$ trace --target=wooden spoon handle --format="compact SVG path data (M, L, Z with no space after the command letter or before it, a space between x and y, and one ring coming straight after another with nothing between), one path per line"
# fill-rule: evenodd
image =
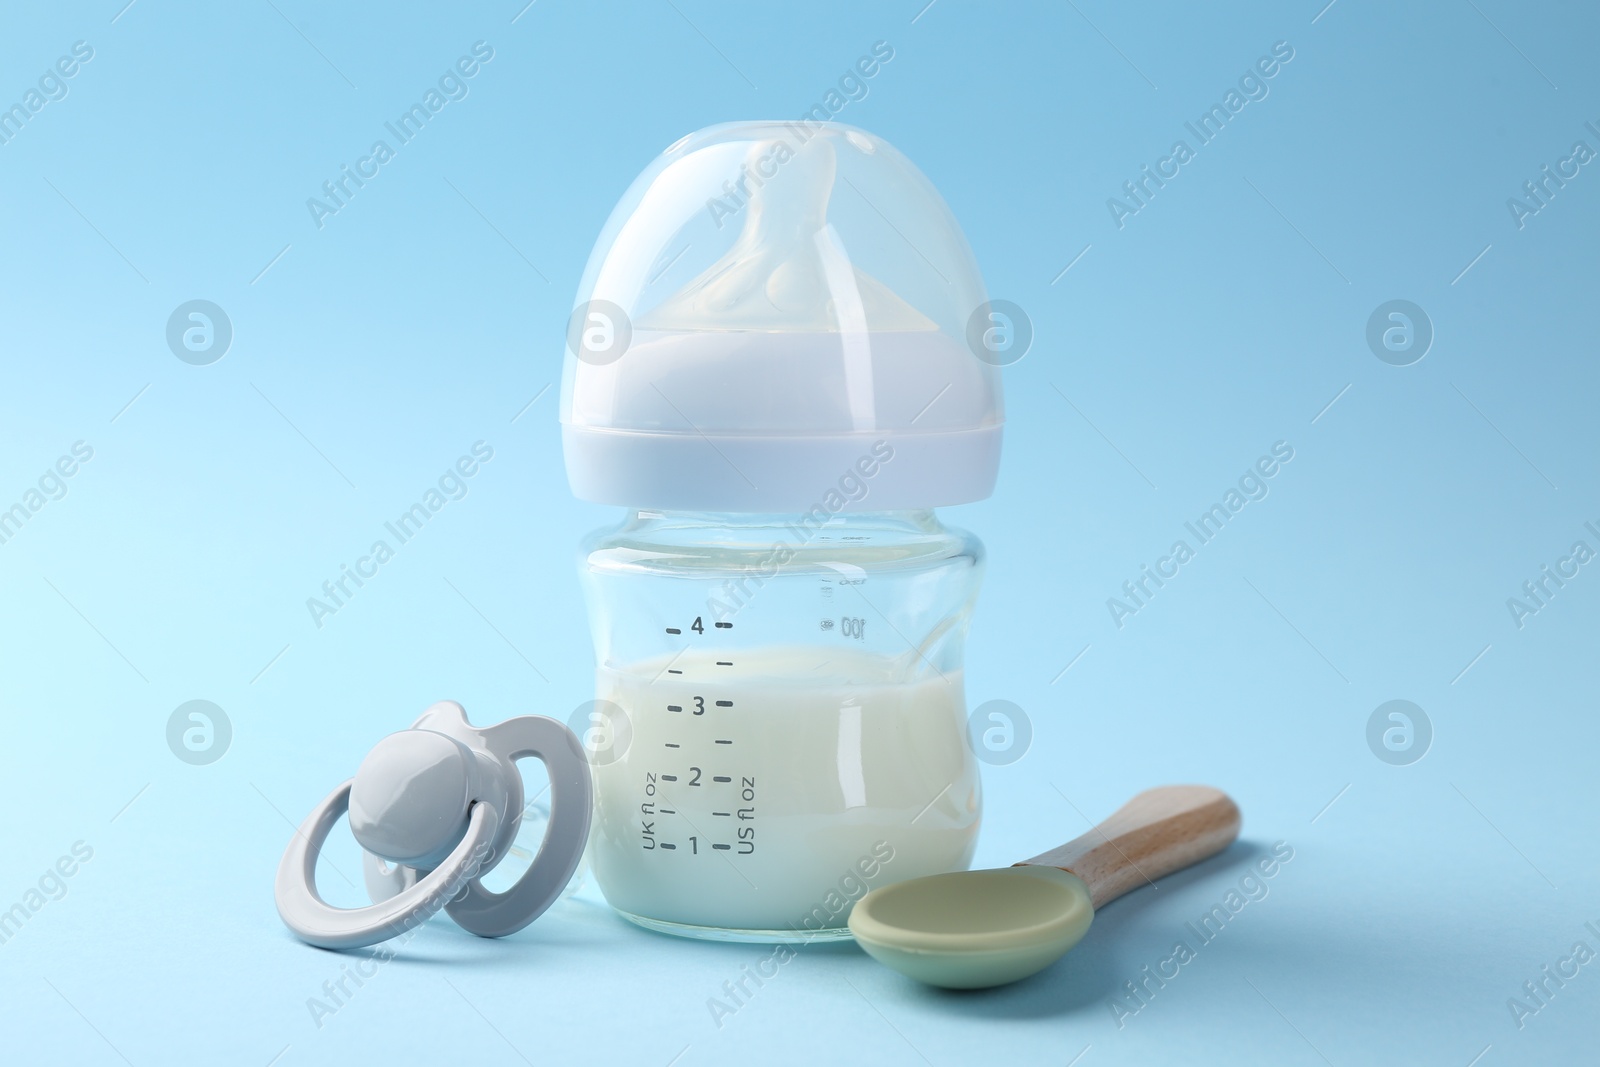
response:
M1125 893L1222 851L1237 838L1241 822L1239 808L1224 792L1208 786L1178 785L1142 791L1107 819L1076 839L1016 865L1054 866L1074 874L1086 883L1096 909Z

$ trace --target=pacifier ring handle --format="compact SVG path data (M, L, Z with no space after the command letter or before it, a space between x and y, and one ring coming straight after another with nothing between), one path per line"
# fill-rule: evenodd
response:
M556 720L540 716L522 716L483 730L491 751L510 762L530 757L543 761L547 771L551 799L548 826L537 855L517 882L502 894L489 891L474 877L459 896L452 896L444 907L451 918L466 930L483 937L501 937L525 928L558 899L581 861L589 833L593 809L593 787L587 759L572 731Z
M316 861L333 826L348 810L353 778L340 785L309 814L284 853L276 875L275 896L280 917L298 937L311 944L333 950L371 946L420 925L476 879L489 855L501 818L491 805L480 802L473 805L464 837L437 868L420 878L415 885L390 899L359 908L348 909L331 906L319 896L315 884Z

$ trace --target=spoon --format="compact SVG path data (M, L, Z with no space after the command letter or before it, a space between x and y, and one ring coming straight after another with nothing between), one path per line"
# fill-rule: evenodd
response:
M1238 807L1224 792L1208 786L1182 785L1156 788L1138 794L1107 819L1076 839L1009 868L949 873L903 881L871 890L856 903L847 924L858 943L872 958L921 982L951 989L987 988L1016 981L1044 969L1073 947L1087 932L1095 910L1133 889L1220 852L1236 839L1241 821Z

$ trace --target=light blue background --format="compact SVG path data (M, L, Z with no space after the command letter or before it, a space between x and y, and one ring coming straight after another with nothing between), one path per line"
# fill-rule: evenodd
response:
M79 439L95 456L0 552L1 908L81 839L95 854L0 952L0 1045L8 1062L546 1063L968 1062L985 1056L1053 1063L1535 1063L1592 1059L1600 1032L1600 963L1587 966L1519 1031L1506 1002L1600 923L1594 787L1600 565L1590 564L1519 630L1505 602L1600 520L1593 285L1600 177L1588 166L1519 230L1505 202L1600 120L1592 8L1508 3L1149 5L767 5L670 2L353 6L258 0L222 5L114 1L11 8L0 31L0 103L10 103L80 39L95 56L0 152L0 500L7 507ZM587 888L508 942L484 942L436 922L319 1029L305 1006L342 961L293 941L274 914L269 884L291 827L379 738L443 696L482 717L567 712L588 695L590 652L572 553L582 533L617 517L569 498L554 420L563 328L592 239L631 178L678 136L717 121L801 115L878 39L896 55L838 117L882 135L919 163L963 223L993 294L1025 306L1038 334L1027 359L1007 370L1008 444L996 496L946 516L982 536L992 555L970 645L969 700L1014 700L1032 717L1034 746L1018 764L988 769L980 865L1007 864L1079 833L1143 786L1178 780L1217 783L1240 801L1245 839L1226 855L1112 906L1070 958L1026 984L966 997L919 989L849 948L809 948L719 1030L705 1003L766 949L675 942L627 927ZM478 439L496 454L454 502L319 631L304 602ZM1104 604L1279 439L1296 457L1211 545L1119 631ZM495 59L322 230L304 204L479 39ZM1213 944L1120 1029L1108 1003L1280 839L1295 856ZM1279 40L1295 59L1121 230L1105 204ZM1372 709L1396 697L1419 703L1434 724L1432 751L1410 767L1380 763L1364 740ZM1393 297L1425 307L1437 338L1415 366L1380 363L1363 340L1368 314ZM168 314L195 297L224 306L236 336L220 363L188 366L164 342ZM199 697L228 711L233 747L210 767L175 760L163 736L172 709Z

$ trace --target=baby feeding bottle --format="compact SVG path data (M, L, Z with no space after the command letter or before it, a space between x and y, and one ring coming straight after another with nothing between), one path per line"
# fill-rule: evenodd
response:
M728 940L783 941L846 937L849 906L876 885L968 867L981 819L981 786L966 732L962 647L982 574L983 547L971 534L942 525L933 508L987 498L996 479L1004 417L997 361L970 339L990 324L983 282L960 228L929 181L891 145L863 131L831 123L748 122L712 127L675 143L634 182L610 217L588 264L569 329L561 415L567 474L576 497L628 509L621 525L590 535L580 557L597 661L596 698L581 725L595 776L593 875L612 906L638 925L681 935Z

